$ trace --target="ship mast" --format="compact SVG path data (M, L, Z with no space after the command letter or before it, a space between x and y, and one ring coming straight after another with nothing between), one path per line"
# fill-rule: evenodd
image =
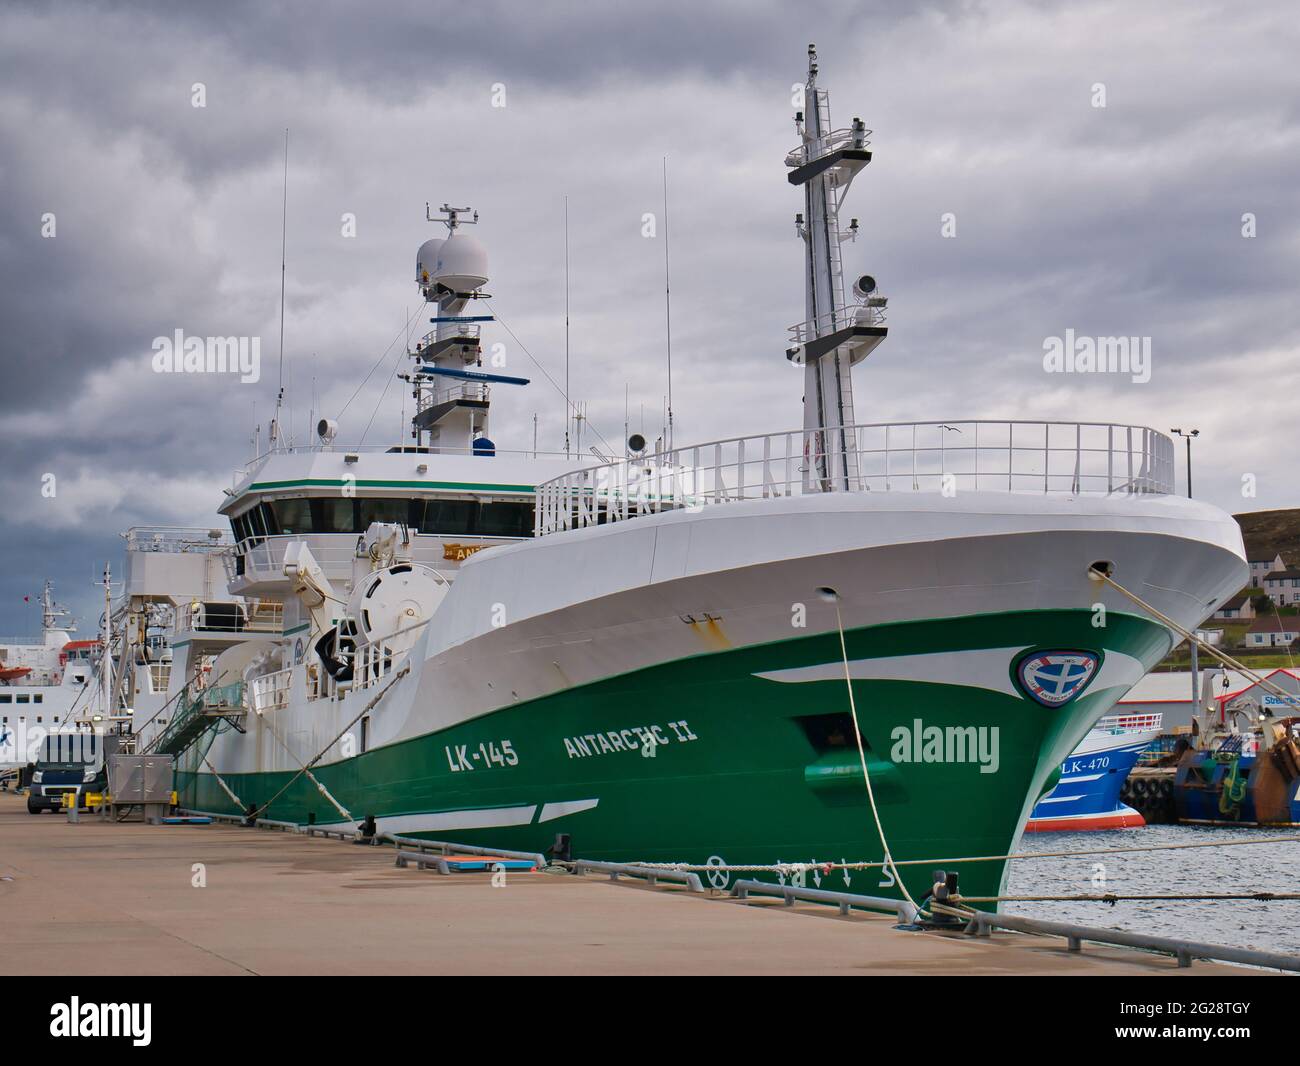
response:
M805 210L796 215L796 229L805 246L806 319L790 329L792 344L786 358L805 367L804 424L808 456L804 479L806 490L851 490L860 486L858 451L851 428L855 423L851 368L867 356L888 334L883 324L885 299L877 293L874 279L864 274L853 283L854 305L846 302L841 247L843 240L856 240L859 220L852 219L848 228L841 231L839 217L851 181L871 160L866 127L856 116L849 128L836 130L831 125L828 91L817 85L818 65L815 45L808 45L809 66L804 92L805 111L796 112L795 123L802 142L786 156L790 183L804 189Z
M528 379L482 372L481 324L494 321L494 316L464 314L473 301L491 298L482 289L488 283L487 253L475 238L458 232L462 226L478 224L478 214L470 208L443 204L436 216L426 203L426 220L444 224L449 236L424 242L417 254L416 283L427 304L437 309L430 321L436 328L424 336L409 355L417 362L413 373L402 377L412 384L417 410L412 422L412 435L418 450L494 455L494 444L487 435L491 383L528 385Z
M46 647L63 644L59 637L75 630L76 626L68 610L56 604L53 598L51 582L47 579L44 584L41 600L42 612L42 629L43 637Z

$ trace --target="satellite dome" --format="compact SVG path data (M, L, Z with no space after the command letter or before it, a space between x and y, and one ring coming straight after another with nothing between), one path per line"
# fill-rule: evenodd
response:
M485 284L488 279L486 250L477 240L471 237L454 232L451 236L440 242L432 275L434 280L457 292L474 290Z
M433 278L440 248L446 241L442 238L436 238L425 241L420 247L417 253L416 274L415 280L417 285L423 286L430 284Z

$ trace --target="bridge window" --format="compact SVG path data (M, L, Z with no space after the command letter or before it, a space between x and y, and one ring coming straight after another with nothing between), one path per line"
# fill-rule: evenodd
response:
M363 531L375 522L409 524L410 516L409 500L403 499L376 498L365 498L356 500L358 513L357 532Z
M309 533L313 531L313 525L309 499L304 498L284 499L275 501L273 512L277 529L280 534L287 535Z
M354 501L348 498L327 498L314 498L310 500L313 530L319 533L348 533L354 531L353 507Z
M445 499L431 499L426 501L418 527L421 533L446 536L529 537L533 535L534 513L534 501L492 501Z
M532 536L534 523L534 509L532 503L510 501L480 502L478 535L485 536L522 537Z
M268 501L232 519L232 528L237 542L267 537L316 533L362 533L374 522L403 524L424 534L447 536L475 536L521 538L533 536L534 504L532 500L490 500L443 498L420 499L375 497L313 497Z
M431 499L423 502L424 506L418 525L420 532L427 534L456 535L469 535L472 531L477 501L471 500L443 499Z

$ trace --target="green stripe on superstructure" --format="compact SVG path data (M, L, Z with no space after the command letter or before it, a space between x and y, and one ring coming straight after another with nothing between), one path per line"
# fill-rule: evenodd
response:
M446 489L527 493L535 493L535 486L482 483L464 483L436 481L375 480L315 479L254 483L246 488L244 492L284 488L305 488L315 486L338 488L345 486L432 489Z

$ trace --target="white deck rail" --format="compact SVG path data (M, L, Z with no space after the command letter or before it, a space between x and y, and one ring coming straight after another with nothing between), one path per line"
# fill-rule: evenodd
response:
M856 425L733 438L575 470L537 486L536 533L542 535L676 509L819 492L912 491L953 495L970 492L1014 492L1076 494L1171 494L1174 490L1174 446L1170 437L1145 427L1099 423L976 421Z

